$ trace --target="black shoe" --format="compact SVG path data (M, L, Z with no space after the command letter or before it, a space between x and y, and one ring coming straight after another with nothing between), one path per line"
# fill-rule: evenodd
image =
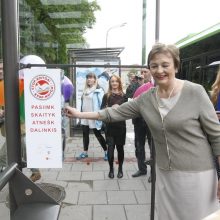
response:
M123 172L122 171L118 171L117 178L122 178L123 176Z
M114 171L110 171L108 175L109 178L113 179L114 177Z
M145 172L138 170L136 173L132 174L132 177L138 177L144 175L145 175L147 174L146 170Z

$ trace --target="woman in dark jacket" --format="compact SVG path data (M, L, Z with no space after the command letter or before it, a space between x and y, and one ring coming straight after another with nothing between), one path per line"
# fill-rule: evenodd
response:
M124 159L124 148L126 136L126 124L124 120L120 122L109 123L105 125L105 127L106 139L108 147L108 160L110 168L109 174L109 178L114 178L114 169L113 165L114 159L114 153L115 145L118 153L118 163L119 165L117 177L122 179L123 175L123 172L122 167ZM103 108L115 106L120 105L125 102L127 101L127 99L122 89L122 85L120 77L114 75L110 77L109 83L109 87L108 91L104 96L102 102L101 108Z

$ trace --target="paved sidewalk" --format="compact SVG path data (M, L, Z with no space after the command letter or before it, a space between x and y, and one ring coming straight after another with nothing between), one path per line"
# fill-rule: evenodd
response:
M82 135L67 138L67 145L65 151L65 159L62 169L41 169L42 177L39 182L56 184L65 187L66 196L62 203L61 211L59 216L59 220L130 220L150 220L150 202L151 186L147 181L150 171L148 168L148 175L135 178L131 176L137 169L137 165L134 150L134 138L133 127L130 120L127 123L127 136L125 148L125 161L123 165L123 170L124 176L121 180L117 178L117 155L115 149L115 162L114 166L115 172L115 179L108 179L109 165L103 159L104 154L96 139L93 134L90 136L89 157L79 161L75 159L82 150ZM9 211L6 206L7 196L7 190L6 186L0 194L0 219L5 220L9 220ZM24 173L29 176L30 174L29 170L24 169ZM146 147L147 154L149 154L149 150L147 146ZM155 220L157 220L157 215L155 212Z

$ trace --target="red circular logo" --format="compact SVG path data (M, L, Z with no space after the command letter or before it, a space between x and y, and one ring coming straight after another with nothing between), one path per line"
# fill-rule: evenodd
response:
M51 98L55 91L55 84L54 82L49 76L45 75L39 75L35 77L34 77L31 82L30 87L31 92L34 97L41 100L45 100Z

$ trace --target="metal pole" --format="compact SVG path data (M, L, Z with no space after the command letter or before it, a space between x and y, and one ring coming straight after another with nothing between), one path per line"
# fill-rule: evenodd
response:
M113 29L122 27L126 25L127 24L125 21L124 23L110 27L107 31L106 34L106 56L107 54L107 47L108 45L107 46L108 42L108 37L109 31Z
M142 21L142 64L143 66L146 62L146 0L143 0L143 6Z
M10 164L14 162L18 163L21 167L21 150L20 131L19 108L19 98L18 63L18 30L17 7L17 0L2 0L2 28L3 50L4 78L5 98L5 116L6 138L7 147L8 163ZM16 203L13 196L12 191L12 185L10 181L9 185L10 201L10 213L12 218L13 214L16 209Z
M150 145L151 149L151 207L150 216L150 220L154 220L155 212L155 192L156 188L155 185L156 179L155 162L155 148L153 139L151 136L151 147Z
M150 219L153 220L154 220L155 204L155 186L156 178L155 161L155 148L153 140L152 139L151 153L152 153L151 157L152 155L151 174L151 180L152 178L151 187L151 214ZM156 0L156 14L155 31L155 42L159 42L159 38L160 22L160 0Z
M155 30L155 42L159 42L159 36L160 22L160 0L156 0L156 15Z

